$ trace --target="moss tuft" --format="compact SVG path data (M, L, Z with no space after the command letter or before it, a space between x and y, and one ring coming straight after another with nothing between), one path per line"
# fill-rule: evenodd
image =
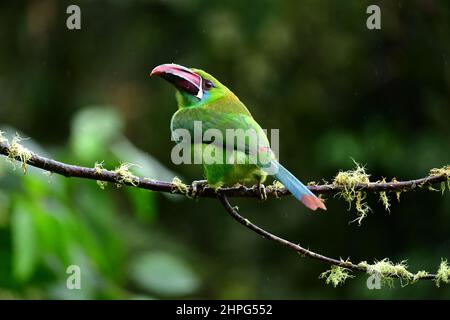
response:
M173 186L172 193L177 192L178 192L187 196L188 196L188 190L189 192L188 186L181 181L182 180L177 177L174 177L172 181Z
M32 158L33 154L30 150L21 145L20 142L25 140L16 133L12 140L8 150L8 158L15 168L16 160L20 160L21 164L21 167L24 174L26 173L27 166L27 162Z
M447 185L448 190L450 190L450 165L447 165L441 168L435 168L431 169L429 175L432 176L438 176L445 175L447 178L447 183L443 182L442 182L440 186L440 190L443 194Z
M274 180L272 184L273 185L268 186L268 188L271 187L277 189L284 189L285 187L280 181L276 180Z
M104 190L107 187L108 183L109 182L98 180L96 181L97 185L101 188L100 189Z
M359 225L371 210L368 204L364 201L366 198L366 192L354 190L358 184L370 184L370 175L366 173L364 166L362 166L355 161L354 160L356 167L354 170L344 171L340 171L335 177L333 181L334 185L343 187L343 190L337 194L346 201L349 205L349 211L353 202L355 202L355 206L357 213L358 217L352 221L357 221Z
M362 221L365 217L366 217L371 210L371 209L365 200L367 195L365 192L357 192L356 195L355 208L357 211L357 218L352 221L353 222L357 221L360 226Z
M442 191L440 190L439 190L430 185L428 186L428 190L436 192Z
M396 264L393 263L387 258L384 259L373 264L369 264L365 261L358 264L358 266L365 268L367 273L372 274L376 274L380 275L382 284L387 284L391 287L393 287L394 279L399 278L403 286L413 282L415 275L407 270L407 266L406 261L402 261Z
M96 162L94 166L95 172L97 174L101 174L104 169L105 171L105 168L103 166L104 161L100 162Z
M411 282L411 283L415 283L419 281L421 279L428 276L430 274L426 271L422 270L420 271L418 271L414 276Z
M447 176L448 179L450 179L450 165L447 165L440 168L434 168L430 170L430 176L439 176L443 175Z
M96 162L94 166L94 169L96 174L100 174L105 170L103 166L103 161L101 162ZM99 187L103 190L105 189L109 182L98 180L96 182Z
M446 259L442 259L438 270L436 274L435 282L437 287L440 287L441 282L448 284L450 281L450 267Z
M390 204L389 199L386 193L387 192L380 192L380 200L383 204L384 207L387 212L390 212Z
M120 187L124 184L130 184L133 186L137 186L137 181L138 177L132 174L130 170L130 167L135 166L134 164L124 163L122 163L119 167L114 170L115 173L119 175L116 186L119 188Z
M390 212L390 204L389 199L386 192L384 191L383 191L379 193L380 200L382 203L384 207L387 212ZM378 181L381 183L385 183L386 181L384 177L381 181Z
M322 273L319 277L321 279L325 278L326 280L325 279L326 284L332 284L335 288L339 285L342 285L348 278L352 278L355 277L349 273L351 272L349 269L338 266L333 265L330 270L328 270Z
M272 184L266 187L267 190L275 192L274 193L275 197L279 199L280 198L279 193L281 190L285 188L285 187L280 181L276 180L274 180Z

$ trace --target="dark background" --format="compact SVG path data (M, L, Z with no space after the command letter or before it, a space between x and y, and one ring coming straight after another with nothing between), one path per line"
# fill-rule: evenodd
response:
M0 5L0 125L10 138L16 131L30 140L23 142L38 153L71 163L90 166L103 160L106 168L113 169L123 162L135 163L134 173L170 181L175 175L188 182L202 177L201 169L189 165L176 166L171 162L170 119L176 108L173 88L162 80L148 78L149 71L158 64L171 62L204 69L219 79L239 96L263 128L280 128L280 161L305 182L331 180L337 172L355 167L352 158L365 165L373 180L388 178L408 179L425 176L432 167L441 167L449 162L450 76L450 2L427 0L405 1L202 1L198 0L112 1L75 1L81 7L82 30L71 31L66 28L66 7L73 2L47 0L39 1L3 1ZM205 298L262 299L347 298L450 298L449 286L438 288L431 282L423 282L403 288L400 283L378 290L368 290L364 273L335 289L317 278L328 266L302 257L251 232L231 220L216 200L203 198L197 201L111 185L102 191L94 182L46 175L30 168L25 176L5 161L0 161L0 298ZM332 257L372 262L387 257L396 263L406 259L411 271L436 271L441 259L450 256L450 199L447 193L421 191L402 194L399 204L391 194L391 214L385 212L376 194L367 198L372 211L360 226L348 223L357 216L342 199L329 197L326 213L311 213L291 198L261 202L250 199L233 200L245 217L281 236ZM82 267L82 290L66 290L66 266L74 264ZM366 29L366 6L377 3L381 8L382 30Z

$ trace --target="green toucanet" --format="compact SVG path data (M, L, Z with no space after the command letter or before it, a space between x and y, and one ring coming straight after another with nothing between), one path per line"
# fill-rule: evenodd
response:
M313 210L320 208L326 210L325 204L292 174L279 163L271 149L265 133L252 116L246 107L229 89L212 76L202 70L184 67L176 64L162 64L152 70L151 75L160 76L174 85L177 90L176 95L179 110L172 116L171 128L174 137L180 128L195 136L195 125L200 123L202 132L213 129L222 134L223 140L220 144L215 140L190 141L197 151L212 154L216 160L220 159L224 161L203 161L204 172L209 185L215 188L234 185L238 183L262 185L268 175L272 175L277 179L299 200L306 206ZM245 136L240 143L232 136L226 135L229 130L254 133L255 139L251 139L251 135Z

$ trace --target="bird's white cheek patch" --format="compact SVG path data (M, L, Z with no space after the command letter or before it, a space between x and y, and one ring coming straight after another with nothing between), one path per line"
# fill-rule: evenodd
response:
M198 92L196 96L198 99L202 99L203 97L203 91L202 87L203 83L202 84L203 80L204 79L200 78L200 86L199 84Z

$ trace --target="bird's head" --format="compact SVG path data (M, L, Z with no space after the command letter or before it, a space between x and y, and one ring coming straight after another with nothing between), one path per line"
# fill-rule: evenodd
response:
M158 76L173 84L177 90L177 95L176 95L179 107L198 107L217 100L231 93L230 90L223 85L215 78L202 70L190 68L175 64L163 64L156 67L151 71L150 76Z

